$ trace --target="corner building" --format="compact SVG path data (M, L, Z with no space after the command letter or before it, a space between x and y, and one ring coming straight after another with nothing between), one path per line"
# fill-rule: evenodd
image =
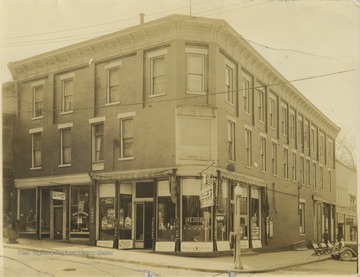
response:
M223 20L176 15L172 15L84 42L9 64L12 74L18 85L19 111L15 142L18 160L16 164L16 186L18 190L18 216L21 228L21 234L38 238L85 240L94 245L123 248L150 248L160 252L218 252L230 250L231 235L234 230L234 187L241 184L241 241L243 249L286 249L296 244L320 240L325 228L329 231L331 238L335 240L335 176L334 145L339 128L312 104Z

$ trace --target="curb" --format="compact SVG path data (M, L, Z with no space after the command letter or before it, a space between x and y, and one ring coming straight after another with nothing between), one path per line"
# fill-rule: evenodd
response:
M86 258L90 259L94 259L107 261L128 263L138 265L142 265L154 267L165 268L179 269L183 269L202 272L223 273L237 272L238 273L262 273L271 272L291 267L314 263L324 261L332 258L327 256L328 257L319 258L318 260L308 261L283 265L260 269L240 269L242 270L232 268L224 269L206 268L190 266L189 267L179 266L171 264L163 264L152 262L140 261L132 260L121 258L112 258L103 256L89 255L85 254L79 255L70 254L73 251L65 250L63 251L69 251L70 256L74 256ZM16 244L3 244L3 248L8 248L21 250L25 250L35 252L52 253L56 254L57 250L45 249L40 248L23 246Z

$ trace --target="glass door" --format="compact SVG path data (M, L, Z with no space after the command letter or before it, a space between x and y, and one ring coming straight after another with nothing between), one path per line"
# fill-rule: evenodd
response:
M135 229L135 237L136 241L143 242L143 248L151 248L152 246L152 242L153 238L152 233L153 223L152 225L153 217L153 203L151 202L148 202L144 203L136 203L135 206L135 214L136 218Z

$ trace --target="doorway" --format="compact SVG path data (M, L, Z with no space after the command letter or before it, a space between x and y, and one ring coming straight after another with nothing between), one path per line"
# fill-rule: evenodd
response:
M63 239L63 208L61 207L54 207L54 239L58 239L59 240Z
M153 219L153 202L145 202L141 203L136 203L135 205L135 209L136 219L135 228L136 240L140 242L143 242L143 248L147 249L152 247L153 238L152 234L153 224L152 225Z

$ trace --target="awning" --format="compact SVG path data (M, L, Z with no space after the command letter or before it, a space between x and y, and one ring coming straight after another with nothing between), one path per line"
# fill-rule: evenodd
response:
M143 179L152 178L162 178L167 177L173 172L171 171L175 168L158 168L154 169L133 170L123 171L110 172L102 173L93 173L93 179L100 181L104 181L125 180Z
M331 200L325 199L321 197L314 195L313 196L313 200L316 201L317 201L333 205L335 205L335 200Z
M255 178L244 174L240 174L235 172L230 172L224 169L220 168L216 168L219 172L220 170L220 176L232 181L242 183L242 184L253 185L261 187L266 187L266 184L264 180L262 179Z
M90 184L91 180L89 175L87 174L76 174L74 175L49 176L43 177L29 178L15 179L14 183L16 188L31 188L47 186L58 186L70 184L72 185L77 184L77 185L84 184Z

